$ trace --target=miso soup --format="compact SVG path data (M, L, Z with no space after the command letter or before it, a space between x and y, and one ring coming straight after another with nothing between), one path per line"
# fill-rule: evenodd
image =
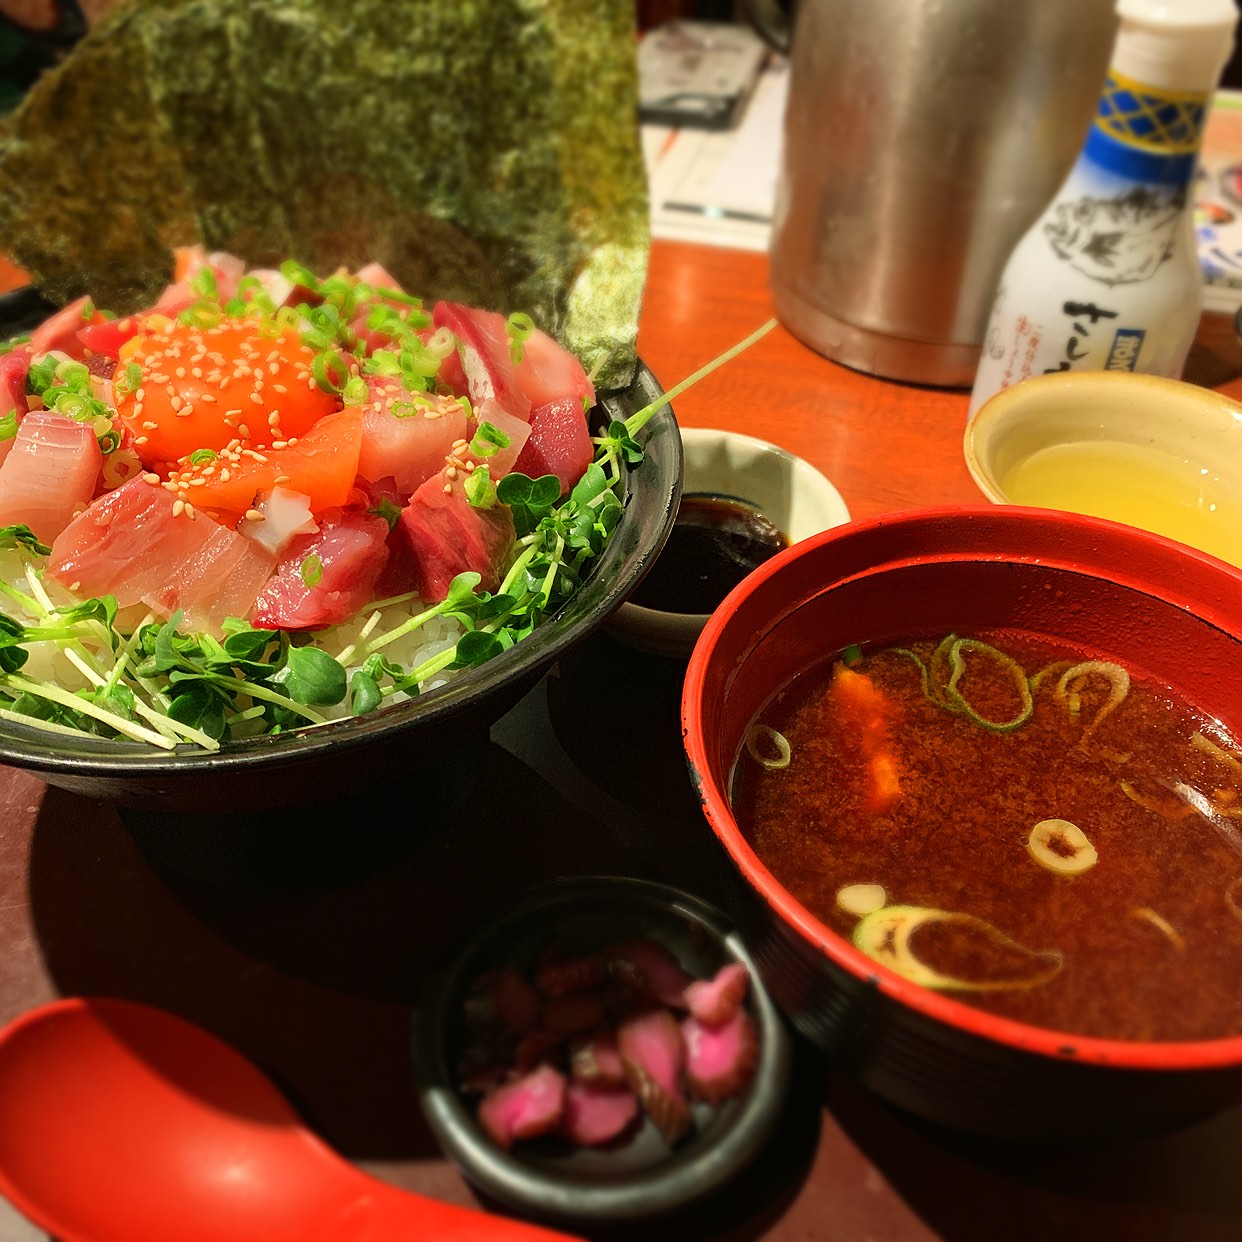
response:
M733 811L760 858L786 888L814 914L885 966L966 1003L1027 1023L1096 1037L1131 1040L1192 1040L1242 1034L1242 755L1218 725L1160 684L1113 664L1024 635L1002 632L842 653L792 680L753 722L735 769Z

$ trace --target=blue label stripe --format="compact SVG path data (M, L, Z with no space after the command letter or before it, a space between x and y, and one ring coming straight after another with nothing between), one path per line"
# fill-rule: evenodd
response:
M1084 149L1085 157L1106 171L1135 182L1175 187L1188 183L1194 172L1197 157L1195 152L1173 155L1155 153L1118 140L1095 124L1091 128Z

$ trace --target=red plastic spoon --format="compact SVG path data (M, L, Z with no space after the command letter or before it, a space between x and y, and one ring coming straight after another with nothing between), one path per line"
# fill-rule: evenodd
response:
M112 999L68 999L31 1010L0 1032L0 1192L33 1221L66 1242L383 1242L549 1242L565 1235L409 1194L366 1175L340 1158L308 1131L268 1078L229 1045L186 1021L150 1006Z

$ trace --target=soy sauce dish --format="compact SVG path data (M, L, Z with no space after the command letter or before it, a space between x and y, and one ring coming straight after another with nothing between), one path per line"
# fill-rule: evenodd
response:
M616 1224L654 1217L708 1196L742 1171L764 1147L780 1119L790 1075L791 1041L740 939L722 913L688 893L659 884L625 877L566 878L530 891L467 942L427 984L417 1006L413 1044L414 1067L424 1113L441 1146L480 1191L511 1211L572 1221ZM470 1090L470 1051L478 1045L470 1007L478 1001L480 981L514 969L529 979L550 962L571 963L626 942L662 945L686 975L698 980L744 973L749 981L741 1007L758 1045L753 1067L738 1092L713 1103L685 1092L691 1115L672 1143L644 1110L610 1141L593 1144L569 1142L560 1130L514 1141L507 1151L480 1122L480 1096Z
M835 486L809 463L766 441L719 429L681 428L684 467L682 497L673 529L662 553L634 593L607 623L608 631L628 645L653 654L686 658L715 607L747 574L787 546L850 520L850 513Z

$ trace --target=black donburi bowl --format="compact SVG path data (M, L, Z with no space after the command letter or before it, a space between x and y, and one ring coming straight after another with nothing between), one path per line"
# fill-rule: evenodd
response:
M308 730L223 744L217 753L183 745L168 753L130 741L70 737L7 720L0 721L0 762L33 770L49 783L86 795L165 812L174 810L226 812L321 801L408 777L420 765L433 763L458 741L484 731L530 689L563 652L585 639L633 591L667 540L679 503L682 465L680 436L670 407L663 408L638 436L646 458L625 480L624 514L593 572L576 594L532 635L484 665L462 673L445 686L407 703ZM629 415L662 396L662 388L641 362L629 388L603 395L592 416L596 427ZM38 308L27 291L0 300L0 321L9 335L39 320Z

